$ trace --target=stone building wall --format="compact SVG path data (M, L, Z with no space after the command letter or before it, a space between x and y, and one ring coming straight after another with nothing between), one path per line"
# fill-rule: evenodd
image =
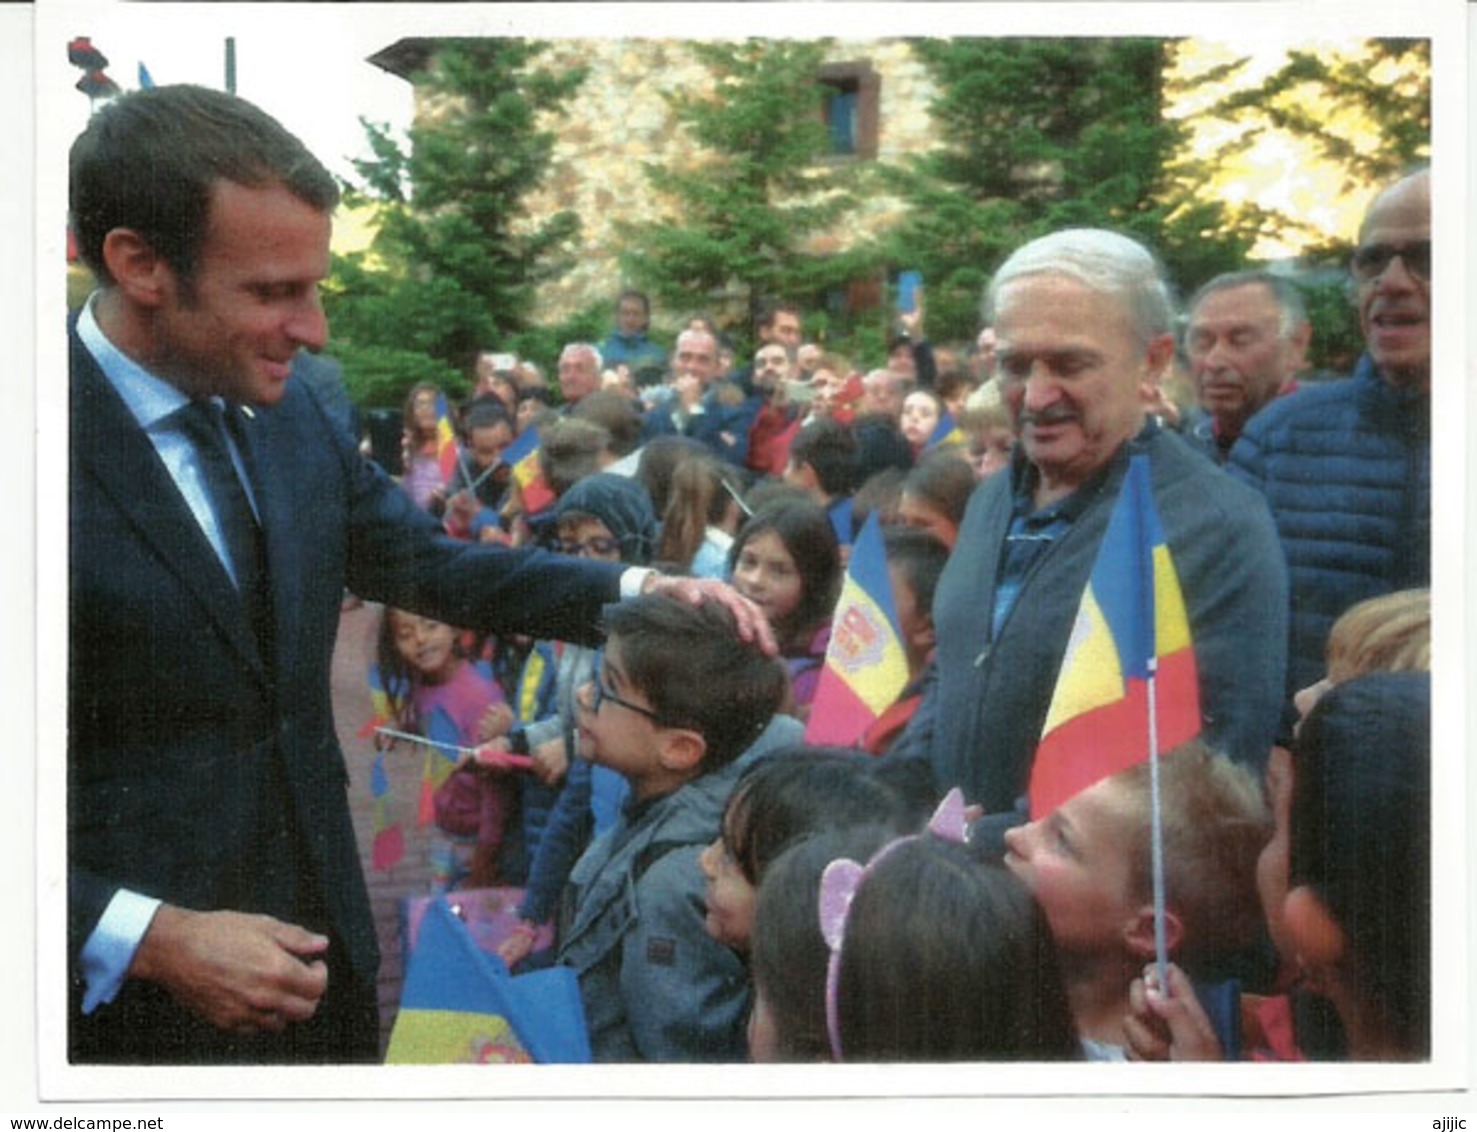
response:
M544 285L540 300L541 321L557 321L591 305L610 301L624 284L618 259L624 246L616 222L645 222L669 216L672 205L646 176L646 163L668 164L688 150L694 162L703 159L672 114L663 95L709 81L705 67L677 40L576 40L559 42L541 61L546 65L586 63L589 75L559 121L553 164L542 191L527 200L534 218L568 208L582 217L582 263L561 278ZM925 71L904 39L836 40L827 56L831 62L869 62L880 78L878 160L893 161L929 148L935 139L927 108L933 90ZM880 198L867 201L842 230L820 238L817 247L843 248L851 241L884 229L901 208L895 200ZM655 312L660 325L687 312ZM711 306L704 298L693 306Z

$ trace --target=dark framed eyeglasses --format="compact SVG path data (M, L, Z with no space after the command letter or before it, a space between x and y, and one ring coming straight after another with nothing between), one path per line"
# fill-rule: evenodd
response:
M605 670L603 666L597 670L593 682L593 692L590 711L594 714L598 714L602 703L607 701L647 717L659 725L663 722L659 713L623 698L617 694L607 685Z
M609 555L620 550L621 544L617 538L605 536L594 536L582 542L559 540L555 545L557 550L570 556L593 555Z
M1351 261L1351 270L1354 277L1362 282L1372 281L1383 274L1395 257L1399 257L1410 274L1421 281L1429 281L1431 273L1431 244L1429 239L1399 244L1380 243L1361 246L1354 251Z

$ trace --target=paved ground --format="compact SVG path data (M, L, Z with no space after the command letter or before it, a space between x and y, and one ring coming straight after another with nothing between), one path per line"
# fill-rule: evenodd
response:
M373 810L369 784L374 752L370 739L357 734L372 716L365 675L373 656L381 607L366 603L342 612L332 672L332 691L336 722L351 776L350 795L351 808L382 952L379 991L381 1011L381 1048L383 1052L398 1006L403 973L403 956L399 927L400 901L408 895L424 895L429 887L428 835L415 827L415 807L420 778L420 756L402 743L387 758L394 809L400 816L406 840L405 858L389 872L372 870L370 852L373 834Z

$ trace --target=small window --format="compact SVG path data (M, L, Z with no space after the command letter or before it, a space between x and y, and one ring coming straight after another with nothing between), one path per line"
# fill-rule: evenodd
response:
M824 64L818 77L821 88L821 114L828 133L827 155L832 157L873 159L877 156L880 77L873 71L870 62Z

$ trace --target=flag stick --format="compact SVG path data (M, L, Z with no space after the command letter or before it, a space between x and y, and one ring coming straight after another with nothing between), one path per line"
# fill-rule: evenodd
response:
M1142 496L1141 505L1134 509L1138 529L1136 543L1142 556L1140 580L1143 592L1145 645L1148 728L1148 759L1150 767L1151 804L1151 851L1156 965L1160 989L1168 994L1162 815L1159 774L1159 744L1157 722L1157 677L1158 659L1156 571L1146 518L1152 505L1152 489L1147 455L1135 455L1131 460L1130 472L1134 489Z
M396 739L403 739L413 743L428 746L447 753L477 759L478 749L464 747L428 738L423 736L386 727L376 727L374 732ZM531 757L510 753L498 754L498 760L501 765L531 769L533 764Z
M1149 751L1151 798L1151 834L1155 948L1157 969L1160 991L1169 994L1166 969L1167 957L1165 914L1165 888L1161 802L1160 797L1156 694L1157 656L1150 655L1147 685L1147 694L1149 718Z

